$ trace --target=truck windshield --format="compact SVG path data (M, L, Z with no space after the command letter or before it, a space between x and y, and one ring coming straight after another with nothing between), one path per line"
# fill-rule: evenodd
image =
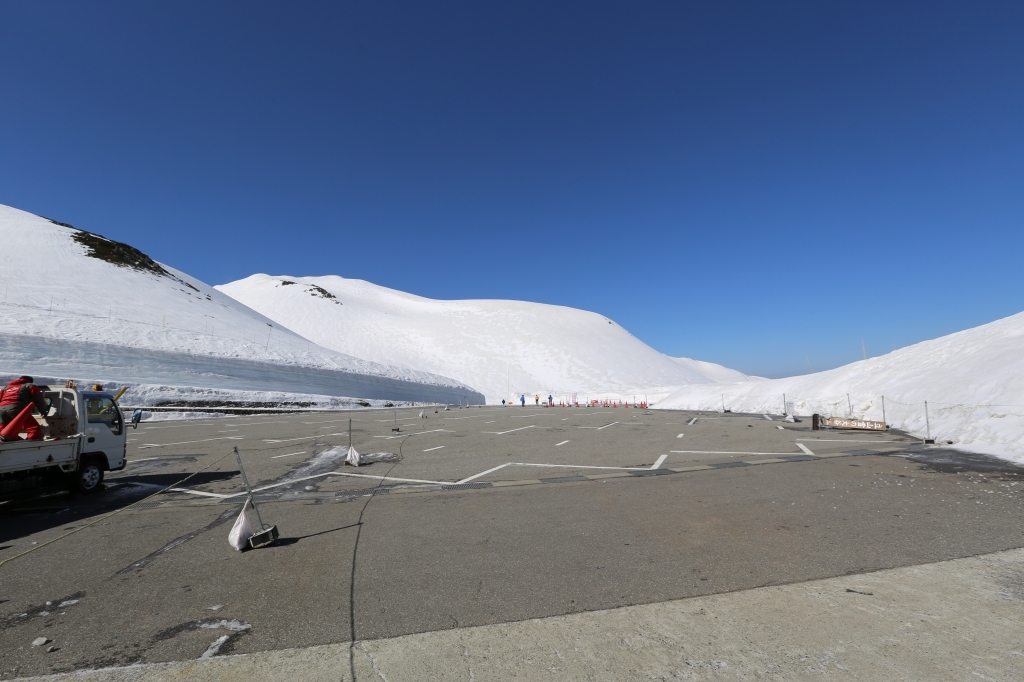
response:
M99 395L84 396L86 407L88 423L104 423L116 434L121 434L122 422L120 413L111 397Z

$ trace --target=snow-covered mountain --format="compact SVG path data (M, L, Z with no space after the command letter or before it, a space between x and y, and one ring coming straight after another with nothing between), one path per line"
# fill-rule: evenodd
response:
M185 273L156 262L130 246L0 204L0 374L29 372L43 375L252 390L271 390L365 397L457 402L475 394L457 381L407 367L390 367L321 347ZM347 387L353 393L337 393Z
M828 371L801 376L741 384L713 386L683 386L656 404L657 408L719 410L724 407L735 412L780 413L783 409L783 394L799 415L821 414L883 420L896 427L925 438L929 434L940 443L951 441L956 447L1024 462L1024 312L981 326L920 343Z
M664 395L667 387L681 384L747 380L743 374L715 364L665 356L602 315L567 307L509 300L434 300L382 287L365 281L334 276L316 277L271 276L259 274L215 288L321 345L357 357L404 367L414 367L454 378L482 392L492 403L524 393L561 396L577 393L581 402L587 395L648 396Z

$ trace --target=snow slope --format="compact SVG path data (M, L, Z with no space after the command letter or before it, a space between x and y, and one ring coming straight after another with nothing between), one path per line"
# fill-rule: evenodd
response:
M322 345L349 355L405 367L415 367L454 378L482 392L491 403L523 393L562 396L576 392L581 400L599 395L634 396L665 394L665 387L722 380L743 381L745 375L720 366L681 358L675 359L659 353L602 315L566 307L509 300L434 300L382 287L365 281L334 276L316 277L271 276L259 274L215 288Z
M1024 464L1024 312L981 326L917 344L877 357L823 372L783 379L717 386L684 386L657 403L656 408L719 410L724 406L735 412L781 414L783 397L795 403L796 415L821 414L883 420L883 395L886 422L923 438L929 433L939 442L951 441L956 448L999 456ZM929 403L926 417L924 401Z
M384 366L321 347L186 274L153 261L131 247L0 204L0 288L4 297L0 306L0 373L32 372L54 376L89 376L100 379L258 390L302 390L304 381L319 383L337 390L349 385L370 390L351 397L393 397L385 394L394 388L395 398L412 399L418 387L433 387L417 399L430 400L444 394L451 403L473 393L456 381L417 370ZM337 395L318 386L315 392Z

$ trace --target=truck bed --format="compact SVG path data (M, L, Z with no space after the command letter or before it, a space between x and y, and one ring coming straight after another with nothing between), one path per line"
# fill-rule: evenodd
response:
M65 465L65 470L69 465L72 469L76 463L81 443L81 435L70 438L48 441L12 441L0 443L0 474L37 468L43 468L58 465Z

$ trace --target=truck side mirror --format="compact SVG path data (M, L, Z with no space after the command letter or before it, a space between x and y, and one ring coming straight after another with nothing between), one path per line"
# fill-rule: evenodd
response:
M131 424L133 428L137 429L139 423L142 417L142 409L136 409L133 413L131 421Z

